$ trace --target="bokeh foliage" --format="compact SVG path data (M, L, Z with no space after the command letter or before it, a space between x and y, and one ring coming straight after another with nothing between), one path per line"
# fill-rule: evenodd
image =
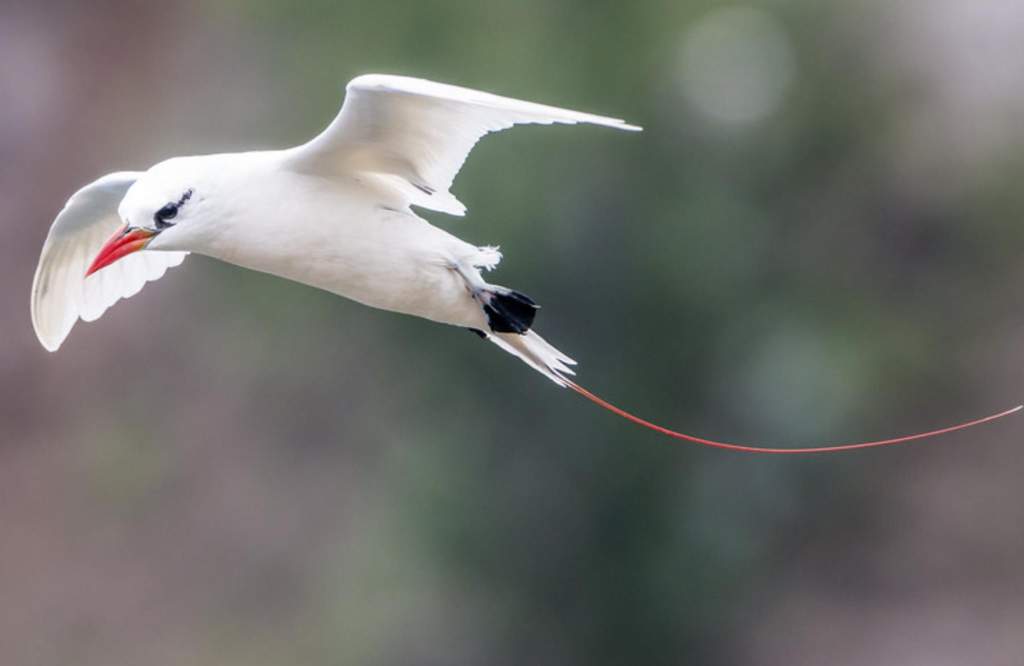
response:
M30 192L4 255L20 255L3 293L11 341L2 388L11 400L5 460L20 525L7 556L0 662L39 664L74 653L77 663L645 664L786 663L894 663L878 645L926 660L931 653L908 624L878 618L923 618L923 636L946 633L935 608L987 609L1020 617L1024 607L1002 597L1021 553L1018 424L1005 424L927 445L855 455L781 460L675 446L597 410L466 333L365 308L307 288L196 258L96 324L79 326L59 356L43 358L26 327L25 297L36 249L62 196L98 174L175 154L296 144L329 122L348 79L370 70L415 75L625 118L646 127L638 136L591 128L525 128L488 138L476 148L454 190L470 209L466 220L428 216L472 243L500 244L506 257L493 280L525 291L543 304L537 329L578 361L582 384L641 414L696 434L765 444L804 445L921 430L1002 406L1019 392L1015 285L1021 233L1021 138L1009 122L974 137L986 111L951 103L923 63L954 58L885 3L754 2L784 36L794 73L777 106L747 125L724 125L702 114L682 81L690 30L727 6L707 1L420 2L219 0L164 7L11 8L10 23L56 54L51 76L89 80L94 111L75 116L73 84L50 94L62 106L26 133L0 130L31 176L0 173L0 190ZM957 647L1021 648L1019 639L981 634ZM991 560L991 580L948 575ZM14 58L24 82L41 77L41 65ZM1019 96L988 103L1019 121Z

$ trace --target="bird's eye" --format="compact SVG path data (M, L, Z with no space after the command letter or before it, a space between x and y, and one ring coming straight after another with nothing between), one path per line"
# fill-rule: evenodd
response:
M172 225L171 220L177 216L179 206L175 203L169 203L160 209L154 214L154 219L157 229L162 229Z
M154 213L154 223L158 231L173 225L170 221L176 217L181 206L191 199L194 191L190 188L185 191L177 202L170 202Z

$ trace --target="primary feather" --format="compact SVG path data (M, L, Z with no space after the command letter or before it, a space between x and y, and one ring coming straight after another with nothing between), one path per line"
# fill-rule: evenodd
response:
M508 98L465 88L408 77L372 74L358 77L348 84L343 108L325 131L297 150L296 162L326 173L356 171L388 177L392 186L401 191L407 203L428 209L461 216L467 208L448 191L473 147L484 135L520 124L587 123L634 131L640 129L621 120Z

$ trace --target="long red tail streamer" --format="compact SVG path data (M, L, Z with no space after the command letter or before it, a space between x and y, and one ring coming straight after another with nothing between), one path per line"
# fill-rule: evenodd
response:
M1024 405L1020 405L995 414L935 430L910 435L874 441L808 448L776 448L744 445L733 443L721 442L680 433L647 421L610 403L586 389L571 381L565 380L569 387L582 396L601 407L629 421L664 435L700 445L741 452L771 454L798 454L829 453L886 446L929 438L969 428L1005 417L1024 409Z

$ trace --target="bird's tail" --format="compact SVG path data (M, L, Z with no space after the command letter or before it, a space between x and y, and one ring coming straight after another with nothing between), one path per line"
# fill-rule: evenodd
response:
M486 316L488 332L471 329L512 355L516 356L560 386L567 387L566 376L575 374L570 366L577 364L574 360L556 349L531 329L539 306L529 296L509 288L484 282L478 275L464 270L459 271L466 280L474 299L478 302Z
M603 399L570 379L575 374L571 367L577 363L559 351L530 329L537 305L524 295L506 288L488 285L477 295L488 317L489 333L473 330L506 351L516 356L560 386L569 388L607 411L636 424L672 438L710 447L750 453L791 454L828 453L886 446L924 439L961 430L999 419L1024 410L1024 406L1018 406L995 414L934 430L885 439L807 448L776 448L733 443L702 438L672 430L643 419Z
M563 388L568 385L566 377L576 374L570 366L575 365L575 361L555 348L534 331L529 330L524 333L503 333L491 332L486 338L504 350L516 356Z

